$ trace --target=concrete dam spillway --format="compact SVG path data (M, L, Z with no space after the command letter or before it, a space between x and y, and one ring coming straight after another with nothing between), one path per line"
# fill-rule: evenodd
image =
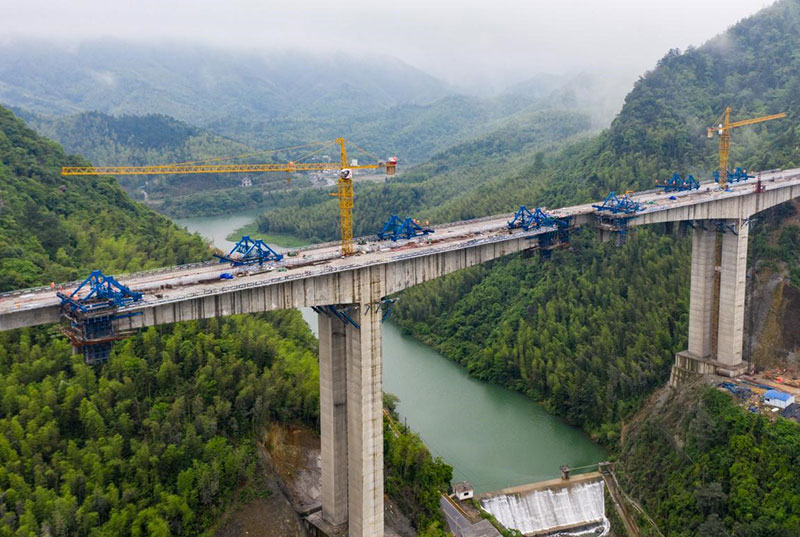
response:
M527 536L606 536L610 529L610 523L605 514L604 483L601 478L574 483L557 481L549 486L527 486L517 487L482 497L480 501L483 508L494 516L504 527L517 529Z

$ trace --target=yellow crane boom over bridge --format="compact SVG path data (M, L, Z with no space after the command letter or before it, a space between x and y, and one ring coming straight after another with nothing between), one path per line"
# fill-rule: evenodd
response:
M727 107L717 127L709 127L707 130L707 135L709 139L713 138L715 130L718 133L720 142L719 145L719 156L720 160L719 175L719 181L720 185L723 189L727 187L727 181L728 165L731 136L730 131L731 129L786 117L785 113L776 114L734 122L730 122L731 107Z
M284 172L339 170L336 193L330 195L338 198L340 213L341 243L342 255L350 255L354 254L353 235L353 169L385 169L386 175L394 175L398 159L393 157L375 164L361 164L349 165L345 139L337 138L334 142L340 146L340 162L293 162L273 164L206 164L188 163L146 166L114 166L62 167L61 174L65 176L88 175L149 175L172 174Z

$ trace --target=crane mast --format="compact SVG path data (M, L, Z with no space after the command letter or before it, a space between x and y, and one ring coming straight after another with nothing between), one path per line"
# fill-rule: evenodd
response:
M339 170L337 185L337 192L329 194L338 198L340 216L341 248L343 257L354 254L353 229L353 211L354 203L353 176L352 169L385 169L386 175L394 175L398 160L394 157L373 164L360 164L349 165L345 138L337 138L334 142L340 146L340 162L291 162L279 164L195 164L191 163L145 166L114 166L62 167L61 174L65 176L90 175L151 175L174 174L223 173L270 172L285 172Z
M734 122L730 122L731 107L726 107L723 117L717 127L709 127L707 130L707 135L709 139L713 138L715 130L719 136L719 179L720 185L724 190L727 186L727 180L731 135L730 131L735 128L767 121L786 117L785 113L776 114Z

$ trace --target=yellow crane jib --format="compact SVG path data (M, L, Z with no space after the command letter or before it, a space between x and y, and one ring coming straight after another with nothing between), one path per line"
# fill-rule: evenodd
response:
M274 164L247 164L237 165L233 164L217 165L166 165L144 166L103 166L81 167L62 167L61 175L67 176L84 175L143 175L176 174L219 173L273 172L318 171L340 169L339 163L296 163Z
M728 172L728 163L731 137L730 133L731 129L786 117L786 113L781 113L743 120L734 122L730 122L731 107L727 107L717 126L707 128L707 136L709 139L713 138L715 131L719 136L720 141L719 148L719 181L720 185L724 190L727 186Z
M144 166L116 166L62 167L61 174L65 176L88 175L149 175L172 174L225 173L291 172L308 171L340 170L337 184L337 192L331 195L337 197L339 201L342 256L354 254L353 237L353 208L354 204L353 185L353 169L385 169L386 175L394 175L397 167L397 157L392 157L384 161L379 160L374 164L358 164L356 160L349 163L345 139L338 138L332 142L340 146L340 162L292 162L273 164L216 164L190 163ZM239 157L221 157L207 160L222 160ZM318 143L308 145L323 145Z

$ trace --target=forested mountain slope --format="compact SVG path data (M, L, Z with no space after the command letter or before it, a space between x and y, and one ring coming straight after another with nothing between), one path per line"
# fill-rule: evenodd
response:
M99 112L84 112L68 116L44 116L20 111L15 113L41 135L56 141L69 153L81 155L97 165L139 165L176 163L204 157L224 156L252 151L251 147L164 115L150 114L139 116L126 114L115 116Z
M396 310L400 324L480 376L520 389L605 439L613 440L617 426L610 426L632 412L648 392L667 379L673 352L685 348L689 241L652 230L637 231L620 251L598 243L588 230L574 240L572 250L555 254L552 262L518 258L441 279L405 293ZM706 140L704 128L729 103L740 117L785 110L790 118L734 133L733 163L764 168L800 166L800 90L800 59L793 51L800 49L800 1L784 0L748 19L703 46L680 54L671 51L654 70L638 81L611 127L600 135L543 158L540 166L529 166L523 175L499 177L482 191L449 203L470 208L489 196L490 188L511 202L509 192L518 193L516 204L558 206L602 198L611 189L650 188L654 179L668 177L673 171L692 172L708 177L717 159L716 144ZM797 226L783 228L775 223L794 217L795 209L789 205L771 215L770 225L753 225L753 265L768 258L776 269L789 271L800 263Z
M656 68L639 79L626 99L622 110L609 129L587 147L577 147L560 155L547 175L558 183L549 193L548 200L595 199L604 195L608 189L645 188L677 171L707 178L718 165L717 139L708 140L704 129L715 124L727 105L733 109L733 121L780 112L786 113L788 118L734 130L731 151L731 165L760 169L800 166L800 58L796 55L800 45L800 3L796 0L782 0L741 22L698 48L691 48L682 53L674 49L660 60Z
M652 407L646 409L630 427L621 443L619 460L615 465L622 487L639 500L643 507L656 522L663 535L686 537L792 537L800 534L800 428L796 423L779 417L775 421L747 411L734 402L729 394L699 383L675 392L665 390L653 399Z
M208 247L200 237L188 235L169 220L131 201L115 181L106 177L61 177L60 170L61 165L89 165L81 157L67 156L56 144L37 135L7 109L0 107L0 247L0 290L14 289L51 281L69 281L88 274L93 269L100 268L109 273L184 263L206 258L209 252Z
M56 141L69 153L81 155L97 165L137 166L178 163L209 158L252 153L254 148L238 142L163 115L151 114L142 116L130 115L114 116L99 112L84 112L68 116L44 116L18 110L17 115L40 134ZM242 176L234 174L199 174L180 176L118 176L117 180L133 198L142 199L141 187L145 185L150 200L167 196L182 195L192 192L236 187ZM261 161L272 162L270 155L260 155Z

